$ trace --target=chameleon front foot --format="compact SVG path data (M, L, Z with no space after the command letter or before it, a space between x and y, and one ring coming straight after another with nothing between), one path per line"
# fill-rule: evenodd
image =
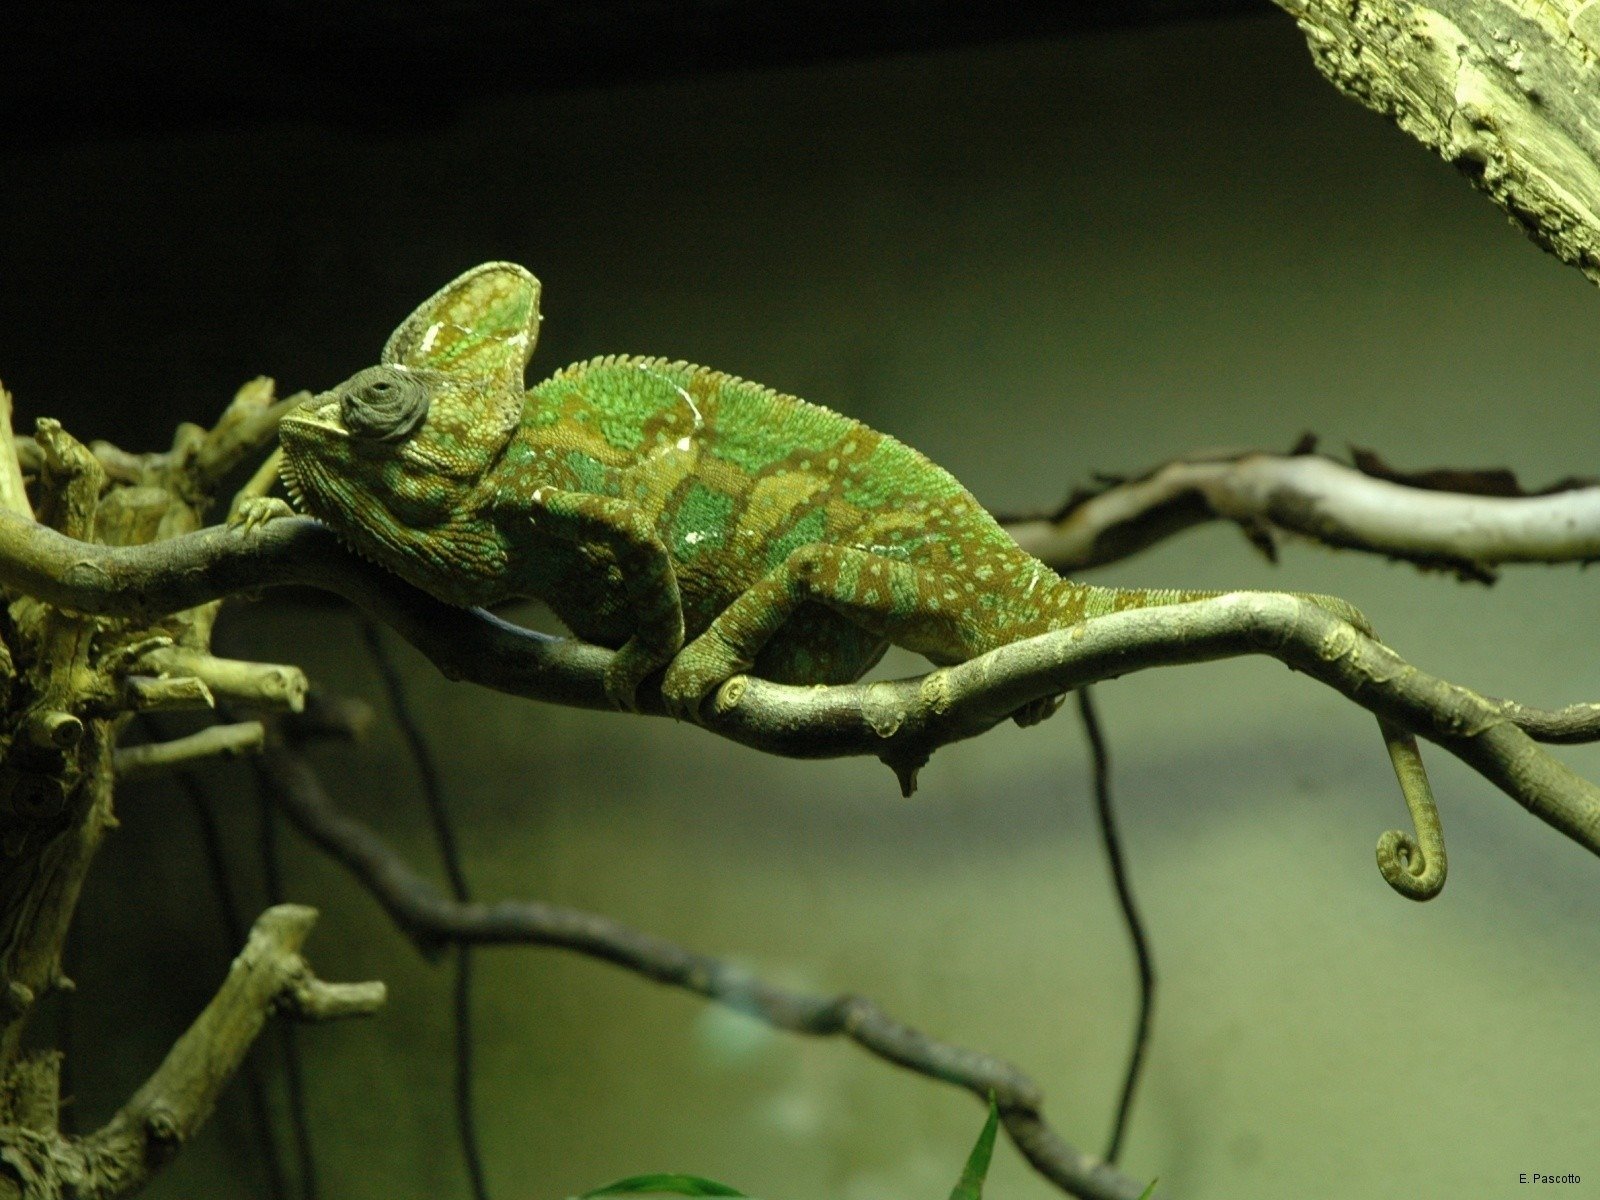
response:
M270 521L294 515L293 509L282 498L257 496L244 499L229 516L227 524L229 529L245 535L253 534Z

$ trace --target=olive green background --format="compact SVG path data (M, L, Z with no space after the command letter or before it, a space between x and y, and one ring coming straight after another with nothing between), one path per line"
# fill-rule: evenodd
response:
M1289 18L1273 17L553 95L471 108L450 125L370 136L301 125L90 145L12 158L1 200L0 368L25 422L45 411L135 449L164 445L175 419L207 420L249 374L320 389L373 359L392 325L450 275L485 258L522 260L544 280L546 323L533 371L619 350L696 359L826 403L916 444L998 509L1045 508L1097 472L1134 472L1202 446L1288 447L1303 431L1378 449L1399 466L1512 465L1530 485L1593 471L1594 290L1526 241L1453 171L1319 79ZM1518 1172L1600 1174L1594 1014L1600 1010L1600 865L1441 752L1428 753L1452 855L1447 891L1424 907L1390 893L1372 862L1377 834L1405 819L1372 719L1319 685L1263 659L1153 672L1100 687L1127 847L1162 976L1155 1040L1123 1163L1187 1199L1521 1196ZM666 721L560 710L450 684L396 642L448 785L476 893L532 896L603 912L796 985L863 992L924 1031L1008 1057L1040 1081L1060 1132L1091 1150L1104 1140L1134 1015L1133 971L1091 820L1084 741L1070 710L1037 730L1003 729L938 754L909 803L877 762L781 762ZM802 1041L563 952L502 948L480 954L478 1099L495 1200L547 1200L641 1170L694 1170L772 1200L937 1200L948 1193L982 1118L973 1098L882 1064L843 1042ZM425 964L340 872L285 834L287 895L325 912L309 949L327 979L385 978L393 998L375 1020L300 1030L324 1197L464 1197L452 1129L448 969ZM1274 568L1221 526L1195 531L1092 578L1160 586L1293 588L1348 596L1415 665L1488 692L1551 705L1600 696L1592 579L1574 568L1514 568L1492 589L1292 543ZM76 1120L92 1126L142 1079L218 981L228 959L189 806L172 787L131 785L79 920L72 1036ZM306 596L269 596L228 619L231 650L304 665L322 685L382 701L351 614ZM316 755L340 801L433 870L418 789L386 712L367 743ZM236 1098L148 1193L157 1200L264 1195L245 1112ZM261 906L251 777L226 767L209 774L249 912ZM1003 1143L987 1191L996 1200L1054 1196ZM1561 750L1589 778L1600 778L1600 752Z

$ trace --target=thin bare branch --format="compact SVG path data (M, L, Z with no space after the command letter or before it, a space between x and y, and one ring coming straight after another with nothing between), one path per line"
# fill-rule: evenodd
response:
M1013 1141L1038 1172L1070 1194L1095 1200L1137 1200L1143 1185L1061 1139L1042 1118L1043 1095L1037 1083L1010 1063L982 1052L941 1042L893 1018L874 1002L861 996L805 993L772 985L741 968L594 914L527 899L475 904L452 900L412 868L372 828L337 810L308 761L282 743L272 739L258 763L276 803L303 836L347 868L422 949L434 955L446 944L514 944L556 947L606 961L665 985L687 990L788 1031L808 1036L845 1036L872 1054L914 1072L964 1088L983 1100L993 1093Z
M1258 545L1273 531L1302 536L1335 548L1364 550L1486 581L1498 564L1584 562L1600 559L1600 486L1577 487L1536 495L1496 496L1409 486L1318 455L1249 453L1237 457L1172 461L1143 476L1076 498L1051 517L1013 519L1006 526L1022 546L1063 573L1116 561L1184 529L1217 519L1238 522Z
M8 1131L6 1172L0 1174L0 1195L27 1199L74 1196L78 1200L118 1200L139 1190L203 1124L270 1016L275 1012L313 1020L370 1014L384 1003L383 983L329 984L317 980L299 951L317 916L313 908L281 904L262 913L219 990L149 1079L101 1129L81 1139L64 1138L51 1127ZM54 1076L46 1069L45 1088Z
M130 675L123 678L121 702L130 711L179 711L211 708L215 706L214 696L202 680L191 677L161 677L142 675Z
M150 674L195 678L203 682L213 695L272 710L300 711L304 705L308 682L303 669L293 665L264 663L223 658L182 646L165 645L152 648L140 657L136 667Z
M23 476L18 456L18 440L13 427L14 404L12 395L0 385L0 507L28 518L33 517L33 511L25 489Z

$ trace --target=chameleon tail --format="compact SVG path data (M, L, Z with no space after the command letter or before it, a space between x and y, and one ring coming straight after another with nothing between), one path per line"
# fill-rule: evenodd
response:
M1380 719L1379 725L1394 770L1416 831L1415 835L1401 830L1387 830L1380 838L1375 853L1382 877L1401 895L1420 902L1438 895L1446 879L1447 861L1439 815L1416 739L1411 733ZM1071 599L1063 602L1062 609L1077 612L1076 619L1090 619L1113 612L1211 599L1225 592L1103 588L1063 581L1063 586L1072 590ZM1377 640L1370 622L1361 611L1340 598L1318 594L1292 592L1287 594L1310 602L1354 627L1360 634Z

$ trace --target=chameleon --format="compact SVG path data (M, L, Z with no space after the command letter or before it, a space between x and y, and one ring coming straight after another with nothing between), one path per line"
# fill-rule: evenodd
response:
M446 603L482 607L513 597L539 598L579 638L615 650L603 678L606 697L616 708L635 709L640 684L659 671L661 694L670 713L694 721L720 684L741 673L790 684L839 684L859 679L893 643L945 665L1118 611L1214 598L1215 591L1107 588L1070 581L1024 551L953 476L912 448L847 416L720 371L662 358L612 354L571 365L528 389L524 377L540 325L538 280L519 264L492 261L463 273L419 306L391 335L377 364L303 403L280 421L281 476L294 508L323 521L352 549ZM1421 840L1393 830L1379 843L1379 866L1392 887L1413 898L1428 899L1443 885L1445 862L1437 815L1415 740L1408 732L1379 721ZM1370 635L1373 627L1359 611L1337 597L1294 593ZM1060 697L1033 703L1014 715L1024 725L1053 713ZM239 514L247 526L290 508L277 501Z

